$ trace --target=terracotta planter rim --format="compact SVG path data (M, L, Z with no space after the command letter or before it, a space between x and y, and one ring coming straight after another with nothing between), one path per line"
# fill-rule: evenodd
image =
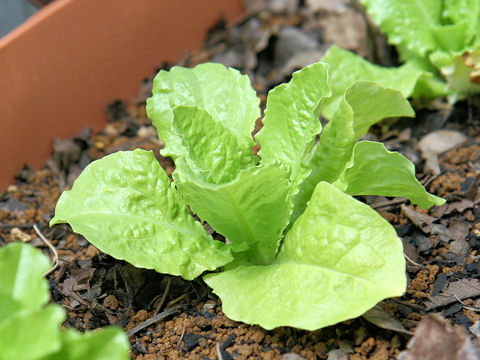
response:
M0 38L0 51L5 47L15 41L25 33L30 31L55 13L59 11L66 6L71 2L76 0L57 0L52 2L41 8L31 16L27 19L20 25Z
M158 66L165 62L173 63L180 60L187 52L201 48L208 30L223 15L229 21L239 18L244 9L242 0L209 0L208 6L197 0L184 0L178 3L149 0L57 0L42 8L23 23L0 39L0 94L0 116L0 134L4 135L0 144L0 163L2 167L0 179L0 191L14 183L14 174L26 163L37 169L41 168L52 151L52 141L53 137L68 138L74 136L82 129L87 126L97 131L103 128L106 122L105 108L111 101L119 99L129 102L137 96L142 80L151 75Z

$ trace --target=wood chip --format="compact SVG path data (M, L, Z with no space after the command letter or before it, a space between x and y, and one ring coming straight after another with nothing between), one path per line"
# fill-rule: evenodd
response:
M446 290L437 295L432 297L430 301L425 302L426 310L430 310L435 309L439 307L444 306L457 301L457 298L461 300L472 297L479 296L480 294L480 281L476 279L463 279L457 281L451 282L448 286Z

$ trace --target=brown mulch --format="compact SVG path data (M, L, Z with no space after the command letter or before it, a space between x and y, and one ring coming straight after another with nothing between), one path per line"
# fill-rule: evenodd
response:
M220 301L200 279L190 282L174 277L136 268L102 253L66 225L47 227L61 191L69 188L85 166L92 161L115 151L139 148L154 150L159 161L170 175L174 168L172 161L159 155L158 150L163 146L145 113L145 100L150 94L151 78L141 85L138 98L129 106L118 100L108 106L107 113L108 125L96 135L86 129L73 139L54 141L54 152L43 170L35 171L26 166L18 171L16 183L0 196L0 247L12 241L25 241L50 253L33 228L34 223L58 251L60 265L48 278L53 300L63 305L69 315L64 326L85 330L113 324L130 331L131 357L138 360L155 359L377 359L393 359L406 350L411 334L415 332L417 349L429 349L429 337L435 330L447 345L477 346L480 335L480 265L479 261L480 238L480 96L450 106L433 104L430 109L417 110L417 119L385 122L373 128L368 138L384 142L390 149L400 151L415 163L418 177L430 192L448 199L446 205L425 211L400 200L370 196L362 197L394 226L403 241L407 258L408 290L402 298L384 300L376 309L376 313L313 332L284 327L270 331L230 320L222 313ZM243 20L230 28L221 22L211 30L204 49L185 57L179 64L189 66L206 61L215 61L236 67L249 74L263 101L269 88L288 79L291 72L316 58L333 42L383 63L395 63L389 56L392 52L379 36L368 42L369 24L358 10L346 1L336 1L329 7L312 8L294 1L261 2L252 1ZM452 134L462 134L465 140L456 147L438 155L437 161L440 172L436 174L427 166L418 143L427 135L437 134L439 130L448 130ZM349 25L355 36L346 36L340 29ZM143 328L136 328L153 318L158 321ZM412 350L405 359L418 359ZM442 317L429 317L434 313Z

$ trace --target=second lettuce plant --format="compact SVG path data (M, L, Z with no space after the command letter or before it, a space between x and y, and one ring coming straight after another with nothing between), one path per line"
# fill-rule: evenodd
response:
M97 332L90 332L81 333L74 329L61 330L61 325L65 318L65 312L59 304L48 304L50 295L47 281L42 275L50 266L48 258L37 249L30 245L24 243L14 242L0 248L0 360L103 360L107 359L118 360L124 360L128 359L129 342L127 336L120 328L110 327Z
M102 251L138 266L192 279L207 271L204 280L222 300L224 313L231 318L270 329L281 325L313 330L361 315L383 298L402 295L406 286L405 267L402 245L392 226L372 209L351 196L362 194L404 196L424 208L444 203L442 199L427 193L415 177L413 164L399 154L390 152L381 144L367 141L357 142L373 124L385 117L414 115L412 109L401 93L369 82L357 82L344 93L331 120L323 129L318 118L323 102L331 95L326 64L316 63L294 73L290 82L277 87L269 93L262 130L254 138L262 146L257 156L252 151L255 142L251 135L256 119L260 117L259 101L247 77L232 69L209 63L190 69L177 67L159 73L154 81L153 96L147 101L147 112L165 145L162 154L173 158L176 166L172 183L151 152L140 150L115 153L93 163L86 168L69 191L64 192L58 202L52 224L67 222ZM213 239L191 212L226 238L225 242Z
M373 20L388 38L389 43L396 46L402 66L390 68L377 66L350 52L334 46L328 51L322 60L332 65L331 74L333 89L333 95L327 102L322 112L325 117L331 118L346 88L352 85L354 81L361 80L375 81L383 86L400 90L406 97L421 98L432 98L447 95L451 102L466 98L469 94L480 93L480 0L359 0Z

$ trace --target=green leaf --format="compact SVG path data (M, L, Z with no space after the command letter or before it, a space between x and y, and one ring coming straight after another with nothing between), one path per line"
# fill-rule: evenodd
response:
M50 305L45 308L42 307L49 301L49 293L47 281L43 278L43 274L50 266L49 259L37 249L29 245L21 243L12 243L0 249L0 359L7 360L37 359L59 348L60 344L59 337L59 327L65 316L61 307L57 305Z
M294 183L299 183L307 173L307 169L302 168L304 159L310 151L316 136L321 131L321 125L319 119L319 103L330 94L330 89L327 83L327 65L323 63L314 63L294 73L290 82L278 86L269 92L263 123L263 127L255 137L261 146L259 153L262 164L269 164L275 162L281 163L289 167L292 171L291 177Z
M432 75L421 69L410 64L406 64L396 68L385 68L371 63L359 56L349 51L332 46L321 60L331 65L329 69L329 84L332 88L332 97L326 99L322 106L322 115L328 119L332 118L340 103L346 89L351 86L357 81L361 80L377 82L381 87L395 89L401 92L405 98L413 94L418 83L422 81L429 81ZM371 103L380 104L374 101L369 97ZM438 94L425 94L432 96L438 96Z
M402 295L406 287L405 264L402 244L392 226L371 208L347 195L328 183L323 182L318 185L306 210L287 234L278 257L274 263L267 266L239 265L224 272L203 276L206 282L222 300L223 311L230 318L252 324L258 324L267 329L283 326L291 326L309 330L313 330L359 316L384 298Z
M294 208L291 221L295 220L304 210L316 185L321 181L333 183L343 171L348 161L350 160L355 142L362 136L366 134L371 126L384 118L396 116L414 116L414 112L409 103L398 90L383 88L374 82L358 81L346 90L341 102L331 121L327 123L322 132L320 142L314 150L309 164L313 170L300 186L299 192L294 199Z
M0 290L0 324L6 321L12 316L16 314L17 312L22 311L23 307L21 303L18 301L14 299L8 294L4 293Z
M441 25L442 15L443 1L435 0L385 0L381 1L375 0L359 0L366 7L367 11L374 21L387 36L390 44L405 48L412 52L418 56L425 56L427 52L436 49L438 45L432 30ZM404 56L403 60L407 60Z
M19 303L22 308L35 310L39 309L48 302L50 296L48 290L48 285L44 280L43 273L48 270L51 265L47 257L42 254L39 250L21 243L13 243L0 249L0 295L7 296Z
M66 360L83 359L99 360L104 359L126 359L129 347L128 339L122 330L118 328L113 328L97 333L88 333L84 335L74 330L70 330L65 333L60 332L60 326L65 317L62 307L56 304L52 304L42 307L49 299L48 283L43 277L43 273L50 267L48 258L32 246L21 243L13 243L0 248L0 360L11 360L58 359Z
M179 135L186 152L185 157L185 161L177 161L177 172L188 171L186 172L194 171L196 179L215 184L229 182L237 177L241 169L255 165L259 161L256 157L252 155L251 145L243 148L237 144L236 136L220 123L214 121L212 117L204 110L194 107L177 106L173 109L174 117L174 129ZM184 168L181 164L185 164L188 168Z
M415 114L410 104L405 98L400 91L393 89L385 88L376 83L364 81L359 81L346 90L345 97L354 112L353 126L355 139L356 140L368 133L369 128L384 118L395 117L414 117ZM375 101L370 100L375 98Z
M227 68L220 64L209 63L199 65L192 69L180 67L174 67L169 71L160 71L154 80L153 89L153 96L147 100L147 114L157 129L160 139L164 141L166 146L162 151L162 155L169 156L175 159L187 151L181 144L181 139L175 130L173 109L177 106L192 106L206 111L216 123L220 124L232 135L236 137L236 142L241 149L250 148L255 144L250 134L254 128L256 119L260 117L259 100L251 86L248 76L242 75L235 69Z
M468 26L466 41L469 42L480 40L478 32L480 25L480 1L476 0L457 0L455 1L443 1L443 11L442 15L444 24L455 24L463 22Z
M428 58L413 58L408 60L403 66L412 70L410 71L420 71L424 74L419 78L411 97L416 99L427 98L434 98L446 95L449 93L445 80L441 77L437 68L430 61L430 57Z
M246 249L245 244L250 248L247 253L253 263L267 264L273 260L283 231L289 219L291 208L289 204L290 185L288 180L289 172L275 163L259 167L254 167L243 170L235 180L227 184L215 185L199 182L183 176L179 171L174 174L175 181L181 193L191 208L201 219L206 221L219 233L225 236L235 247L240 246L241 251Z
M434 50L455 51L463 51L468 44L470 35L468 37L469 25L464 21L458 23L450 25L438 27L433 30L433 34L439 46Z
M344 51L340 52L335 47L321 60L332 64L331 78L337 89L333 88L333 95L322 112L324 116L328 118L333 115L333 110L338 102L341 91L355 80L374 80L387 87L398 89L407 97L422 98L432 98L448 95L451 102L464 98L470 93L480 92L480 87L468 83L467 68L461 64L462 55L480 49L480 36L478 30L480 23L480 2L476 0L442 1L434 0L407 0L403 1L393 0L360 0L373 20L388 37L389 43L394 44L404 65L393 69L376 67L359 57ZM449 53L451 67L440 67L438 52ZM448 83L447 87L440 75L440 71Z
M320 141L314 149L309 163L312 168L312 171L304 182L300 185L300 194L309 183L311 190L307 197L309 198L317 184L321 181L333 182L339 176L347 162L350 158L356 139L354 127L355 111L349 103L346 94L332 120L327 123L324 128L321 135Z
M413 163L398 153L388 151L382 143L367 141L362 141L355 145L353 156L351 161L352 165L346 169L339 179L339 185L345 192L351 195L369 195L400 196L409 198L411 202L425 209L435 205L439 206L445 203L445 200L431 194L427 192L415 176L415 169Z
M62 348L57 352L43 359L46 360L105 360L110 359L119 360L123 359L125 360L129 359L128 352L130 345L125 333L119 328L109 327L97 332L87 332L82 334L72 329L62 332Z
M192 279L206 270L213 270L231 261L230 248L223 243L212 239L206 232L204 228L189 215L187 207L151 152L137 150L129 152L119 152L105 157L90 164L75 182L71 190L63 193L56 206L55 217L51 220L51 225L68 222L76 232L82 234L93 244L103 251L118 259L124 259L138 267L154 269L159 272L180 275L186 279Z
M5 321L0 320L0 349L2 349L0 356L0 360L28 360L41 359L46 355L58 350L60 347L60 326L65 317L64 311L60 306L51 304L44 308L37 310L30 309L18 311L13 314ZM41 282L46 284L46 281Z

